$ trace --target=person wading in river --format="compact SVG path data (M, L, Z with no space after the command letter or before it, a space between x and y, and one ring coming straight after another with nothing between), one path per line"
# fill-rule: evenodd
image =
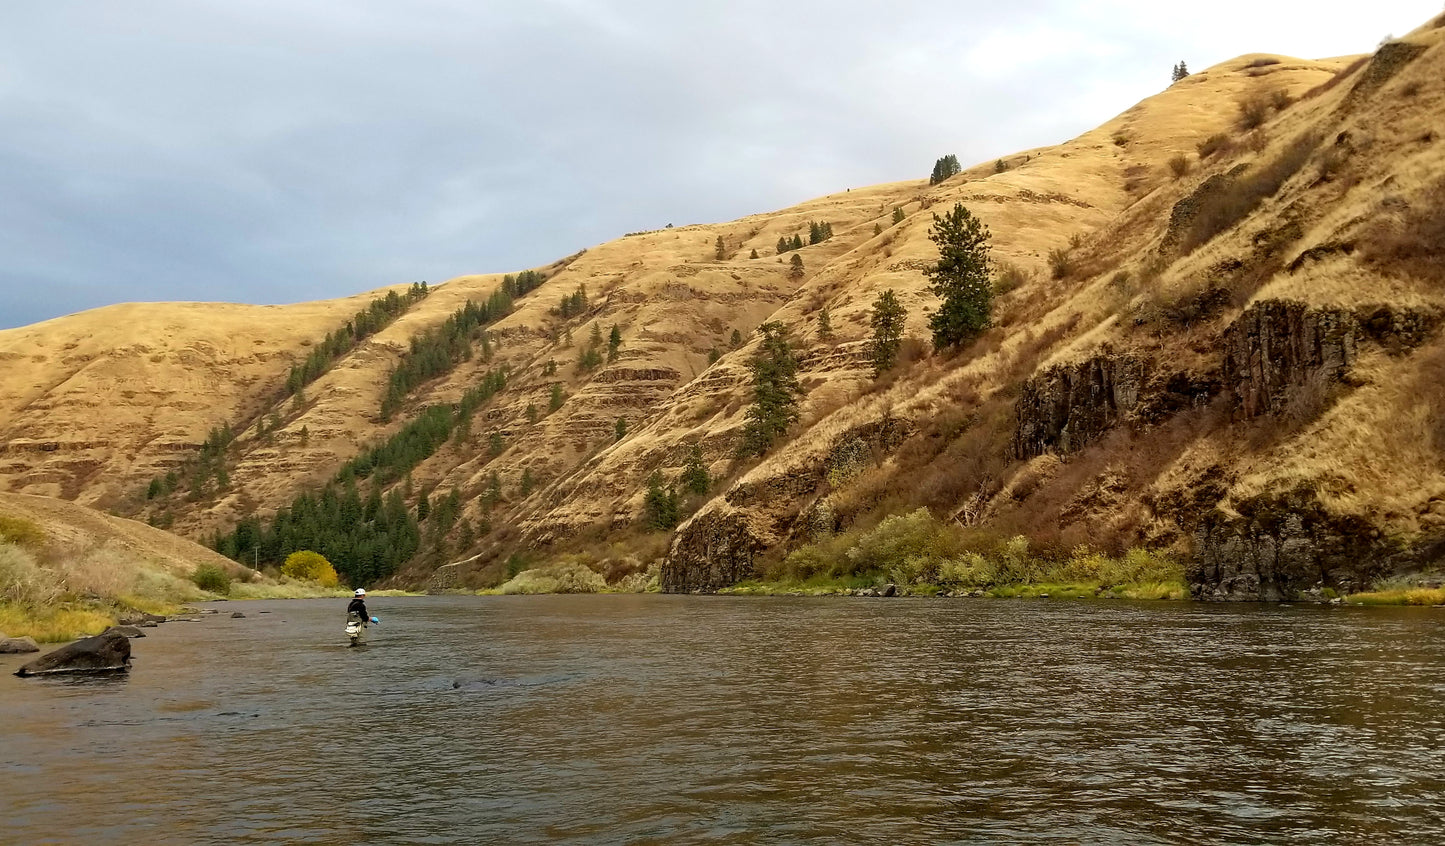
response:
M371 619L364 600L366 592L363 588L359 588L354 591L354 596L349 605L347 612L349 621L354 614L362 622L363 626L367 625Z

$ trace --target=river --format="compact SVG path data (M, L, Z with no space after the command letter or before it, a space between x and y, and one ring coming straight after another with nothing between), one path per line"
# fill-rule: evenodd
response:
M222 603L202 622L165 624L135 642L132 672L106 679L14 678L21 656L0 656L0 843L991 843L1445 843L1445 610L1019 600L730 598L647 596L373 598L369 605L382 620L363 649L344 645L344 599Z

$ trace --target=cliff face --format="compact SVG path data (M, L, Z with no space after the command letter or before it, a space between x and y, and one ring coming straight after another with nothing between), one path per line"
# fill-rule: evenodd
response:
M1196 594L1211 598L1278 598L1323 586L1363 586L1403 561L1393 549L1423 550L1445 493L1445 436L1435 433L1445 349L1436 328L1445 303L1433 228L1445 210L1445 151L1436 122L1445 99L1445 29L1426 27L1346 73L1347 62L1248 55L1193 75L1074 140L978 165L937 186L917 180L850 190L736 221L635 233L541 268L544 281L486 329L467 360L414 389L391 420L378 413L388 377L415 338L501 285L501 275L452 279L338 360L297 398L278 401L288 370L370 298L272 308L209 305L117 307L0 334L0 486L116 508L199 538L250 515L268 516L434 404L456 402L491 370L507 369L507 386L387 491L459 495L457 523L433 532L401 581L467 586L493 582L510 554L555 555L600 545L649 543L641 517L649 477L673 484L696 448L715 481L707 496L689 501L661 565L665 590L713 590L747 577L794 544L916 506L991 530L1059 544L1164 545L1189 558ZM938 254L928 235L934 212L963 203L989 226L1001 281L992 328L967 349L929 354L926 312L937 305L922 272ZM800 359L801 422L759 463L733 458L748 403L755 327L767 320L786 325ZM863 357L872 301L890 288L908 311L904 363L876 384ZM191 466L208 430L225 422L236 429L225 455L225 480L191 495L146 499L147 481ZM825 220L834 237L803 246L801 276L775 245ZM1267 103L1257 127L1241 126L1242 103ZM584 361L594 333L603 339L594 367ZM585 292L581 309L560 305Z

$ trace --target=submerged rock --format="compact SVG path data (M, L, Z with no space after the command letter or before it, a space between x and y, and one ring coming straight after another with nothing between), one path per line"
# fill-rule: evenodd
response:
M231 614L231 619L236 619L245 618L244 613L238 611Z
M109 632L80 640L62 647L24 665L16 673L17 677L59 673L89 673L123 671L129 670L131 653L130 640L122 634Z
M0 633L0 654L17 654L38 652L39 648L36 642L30 637L9 638Z
M104 634L116 633L129 638L139 638L146 636L137 626L121 625L109 627Z

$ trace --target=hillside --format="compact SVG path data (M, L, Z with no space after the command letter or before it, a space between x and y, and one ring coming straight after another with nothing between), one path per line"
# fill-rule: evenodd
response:
M298 493L316 491L321 511L392 511L374 534L327 541L370 562L356 572L397 579L440 584L493 585L522 561L582 551L614 574L665 552L664 587L711 590L750 576L794 547L925 505L940 520L999 535L1025 534L1041 549L1153 547L1184 556L1198 597L1279 599L1322 586L1351 589L1434 566L1445 527L1445 431L1440 428L1445 352L1437 329L1445 304L1440 247L1445 211L1440 116L1445 113L1445 30L1432 23L1366 57L1313 61L1256 53L1195 73L1077 139L973 166L936 186L919 180L853 189L733 222L638 232L537 269L534 287L499 274L451 279L337 356L297 395L287 393L288 373L380 293L280 308L202 304L113 306L0 334L0 485L134 514L198 540L244 525L229 551L273 558L288 541L263 526L281 508L310 521L287 532L325 532ZM934 214L962 203L989 226L1000 282L992 329L962 351L929 355L926 310L937 306L922 271L938 254L928 235ZM761 462L733 457L750 395L749 363L763 321L783 323L800 350L801 420ZM674 481L697 446L716 482L672 535L648 532L641 519L649 476ZM875 383L862 353L873 299L891 288L909 313L904 365ZM507 284L515 295L462 334L451 359L424 343ZM457 404L441 427L361 466L352 460L446 404ZM398 389L392 373L426 360L425 378ZM806 244L812 222L827 222L832 237ZM204 461L202 444L223 425L227 435ZM797 235L805 246L778 254L779 239ZM426 514L453 493L444 521ZM817 331L823 309L831 316L832 338ZM595 336L597 361L583 361Z

